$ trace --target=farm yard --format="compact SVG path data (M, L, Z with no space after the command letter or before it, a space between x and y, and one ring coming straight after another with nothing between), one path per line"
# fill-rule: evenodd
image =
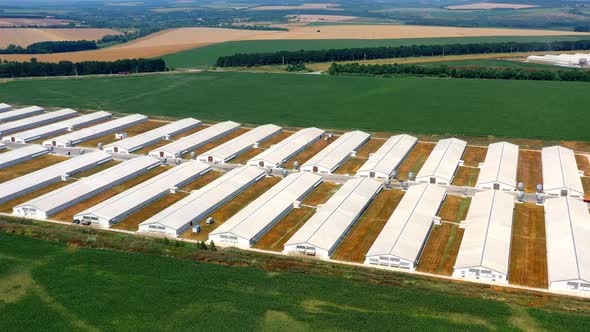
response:
M443 203L438 215L443 221L458 223L464 220L467 214L468 209L471 201L471 197L463 197L452 195L448 195Z
M524 183L524 192L535 192L537 184L542 183L542 172L541 153L538 151L520 151L519 154L518 170L517 181Z
M431 231L429 237L422 254L417 269L419 271L451 276L453 271L453 266L455 262L463 236L464 230L459 228L459 226L448 223L443 223L440 225L435 225Z

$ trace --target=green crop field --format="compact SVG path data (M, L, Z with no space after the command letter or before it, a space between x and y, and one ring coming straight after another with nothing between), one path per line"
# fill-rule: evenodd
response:
M254 124L271 123L296 126L317 126L327 128L360 129L377 131L485 136L574 140L590 140L587 122L588 118L585 106L590 104L589 83L574 82L439 79L435 78L382 78L342 76L250 73L198 73L194 74L160 75L74 79L41 79L16 81L0 84L0 98L2 102L27 105L53 106L182 117L190 116L205 120L231 120Z
M487 43L512 41L519 42L538 41L542 42L576 40L588 39L588 36L533 36L529 37L519 36L506 37L472 37L438 38L393 39L367 40L352 39L348 40L285 40L237 41L221 43L170 54L162 56L170 68L201 68L214 66L218 57L240 53L254 53L284 51L331 49L369 47L416 45L427 45L461 43Z
M143 254L65 246L54 242L0 233L0 331L63 330L141 330L150 331L173 330L235 331L262 330L316 331L321 330L356 330L377 331L397 328L434 331L463 330L486 330L543 329L566 331L589 330L587 315L559 310L550 310L506 303L503 298L485 299L472 295L467 297L443 293L440 289L422 289L413 287L411 282L395 286L382 286L312 273L276 272L250 267L236 267ZM89 244L104 236L84 229L79 241ZM81 231L67 229L62 226L49 225L70 233ZM113 235L121 240L132 235Z

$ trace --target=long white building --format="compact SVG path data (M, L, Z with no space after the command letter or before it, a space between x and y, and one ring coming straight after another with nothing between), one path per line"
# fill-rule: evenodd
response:
M365 264L410 270L415 270L441 205L446 196L446 190L442 187L426 184L421 184L410 187L389 219L366 255Z
M256 166L266 168L280 168L283 164L296 155L321 138L325 131L314 127L302 129L278 143L273 145L269 148L248 161L248 165Z
M183 163L144 182L109 199L75 215L73 220L84 221L88 221L101 227L107 228L121 221L130 215L153 202L169 194L172 187L181 188L197 178L210 171L211 167L203 163L195 161Z
M8 122L43 113L44 109L40 107L36 106L31 106L29 107L6 111L0 113L0 122Z
M198 156L198 160L211 163L219 164L223 164L252 149L261 143L280 133L283 129L281 127L271 124L267 124L255 128L237 137L214 148Z
M508 280L510 253L514 207L515 203L512 195L498 191L490 190L476 193L471 203L465 223L465 230L453 271L453 277L459 278L506 284Z
M546 147L542 149L542 168L544 192L550 195L557 196L569 196L578 198L584 196L584 192L578 168L573 150L560 146L554 146L550 147Z
M174 136L197 127L201 125L201 121L191 118L188 118L179 120L140 134L107 145L103 148L106 152L127 154L132 152L157 143L165 139L169 139Z
M84 154L53 165L32 173L27 174L17 178L0 184L0 204L4 203L39 189L60 181L65 177L71 176L83 171L93 168L103 163L111 160L112 158L109 154L102 152L93 152Z
M32 217L46 219L50 216L88 199L102 192L140 175L155 167L161 165L160 160L145 156L143 157L133 158L88 177L80 179L70 184L19 205L13 208L13 214L25 217Z
M548 275L549 289L557 290L578 291L590 292L590 247L590 215L586 203L567 197L550 199L545 202L545 219Z
M205 186L193 192L185 198L179 201L153 216L139 225L139 232L145 232L158 233L170 236L177 237L200 220L204 218L265 176L265 172L257 168L247 166L234 169Z
M337 138L337 139L311 158L301 166L301 170L306 171L320 173L331 173L339 167L361 147L365 143L370 139L370 134L360 131L352 131L344 134Z
M74 146L80 143L112 133L116 132L129 127L148 121L146 116L138 114L134 114L99 124L47 140L43 141L43 145L47 146L66 147Z
M36 140L42 139L65 132L74 130L81 127L90 125L111 118L111 114L107 112L101 111L80 116L67 120L19 132L8 135L2 137L2 141L9 142L27 143Z
M480 168L480 173L477 180L476 188L483 189L489 189L509 191L514 191L516 188L516 183L518 163L519 148L517 145L505 142L489 144L484 163Z
M370 155L368 160L361 167L357 172L355 176L384 179L390 178L399 167L417 143L417 138L406 134L391 136L376 152Z
M416 177L416 182L446 185L451 184L458 166L462 165L462 161L461 159L467 145L465 141L454 138L448 138L439 141L418 173Z
M0 124L0 136L4 136L8 134L28 129L34 127L61 120L68 118L74 117L78 113L74 110L70 109L62 109L57 111L44 113L39 115L34 116L23 119L13 121Z
M0 154L0 169L2 169L34 158L48 153L49 152L48 148L37 145L30 145L16 149Z
M12 110L12 106L8 104L4 103L0 103L0 112L6 112Z
M289 254L298 254L314 256L324 259L328 259L339 244L353 226L364 211L382 188L381 182L366 178L359 178L347 181L324 205L319 207L314 215L285 243L283 252Z
M262 195L240 211L215 230L209 235L209 239L214 242L243 248L248 248L256 242L282 218L293 209L295 202L300 201L304 197L323 181L321 176L303 172L295 173L289 175Z
M184 154L197 149L211 142L221 138L231 133L240 129L241 125L238 123L231 121L226 121L214 125L190 135L148 152L150 156L162 158L181 158Z

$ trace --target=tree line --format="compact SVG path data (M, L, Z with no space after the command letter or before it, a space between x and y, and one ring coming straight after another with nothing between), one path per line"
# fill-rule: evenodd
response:
M87 61L74 63L69 61L62 61L57 63L43 62L39 62L33 57L30 62L8 62L0 63L0 77L29 77L62 76L88 75L97 74L118 74L152 72L166 71L166 66L164 60L160 59L129 59L113 61L109 62L105 61Z
M95 41L82 40L78 41L47 41L35 43L23 48L23 47L15 45L10 45L4 49L0 49L0 54L38 54L59 53L80 51L97 49L98 47Z
M532 80L561 81L577 81L590 82L590 71L576 70L527 70L520 68L493 68L489 67L469 68L454 68L443 65L440 66L430 67L415 65L392 64L370 65L365 65L357 63L341 64L333 63L329 69L329 74L334 75L349 74L379 76L414 76L437 77L465 78L478 79Z
M490 43L454 44L432 45L420 45L389 47L375 47L317 50L283 51L264 53L239 53L228 56L220 56L215 64L219 67L247 67L261 65L268 65L319 62L350 61L359 61L365 59L377 59L392 58L475 54L544 51L559 51L577 49L590 49L590 40L573 41L537 42L512 42Z

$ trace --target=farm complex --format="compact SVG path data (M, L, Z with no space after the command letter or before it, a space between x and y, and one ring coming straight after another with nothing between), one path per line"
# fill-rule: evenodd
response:
M546 146L539 150L521 149L517 144L501 141L484 146L451 136L432 143L407 134L388 135L359 131L333 131L314 127L289 129L269 123L253 127L230 121L211 123L192 118L160 120L137 114L115 117L104 111L83 114L71 109L48 110L37 106L17 108L2 103L0 114L0 128L3 143L0 155L0 172L19 174L0 183L0 206L5 213L27 218L56 221L107 229L123 229L151 236L214 243L219 246L258 250L299 257L313 257L321 260L353 262L366 267L409 272L482 283L531 287L553 292L583 295L590 294L590 277L585 257L590 213L583 198L590 193L584 186L589 155L561 145ZM534 231L540 224L546 232L534 262L524 256L528 244L513 240L521 234ZM522 210L532 206L543 213L527 214L528 222L522 221ZM529 153L536 153L539 164L523 164ZM351 164L357 165L355 171L343 174L338 170ZM459 182L464 173L474 177L473 181ZM41 161L48 157L63 158L50 164ZM533 271L527 274L514 269L517 259L520 268ZM534 183L523 183L529 179L539 179Z

